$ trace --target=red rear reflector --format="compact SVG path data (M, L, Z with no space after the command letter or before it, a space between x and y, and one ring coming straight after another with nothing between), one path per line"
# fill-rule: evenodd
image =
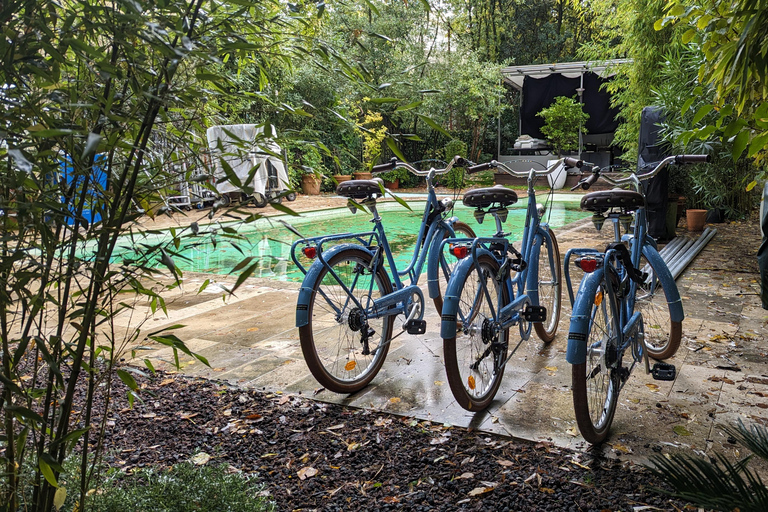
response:
M308 258L313 260L316 256L316 252L317 253L316 247L312 246L307 246L302 249L303 254Z
M465 258L468 254L468 249L466 246L462 245L456 245L451 247L450 251L456 258L461 259Z
M577 261L577 264L584 272L589 273L594 272L598 267L598 261L593 258L582 258Z

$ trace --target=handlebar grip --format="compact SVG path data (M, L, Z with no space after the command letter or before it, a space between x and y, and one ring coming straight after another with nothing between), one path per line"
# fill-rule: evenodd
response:
M467 168L467 173L471 174L489 169L493 167L491 162L480 164L479 164L468 167Z
M675 162L679 164L706 163L711 162L711 158L708 154L706 155L677 155L675 158Z
M580 181L582 189L587 190L598 180L599 176L599 174L595 173L593 173L581 182Z
M563 160L566 167L577 168L581 168L584 164L583 160L576 159L571 157L565 157Z
M398 162L397 158L393 157L389 162L382 164L376 165L372 167L372 173L382 172L391 170L395 168Z

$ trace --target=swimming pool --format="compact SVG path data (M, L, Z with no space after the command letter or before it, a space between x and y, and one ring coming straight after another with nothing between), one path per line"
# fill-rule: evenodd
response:
M290 259L290 247L298 237L276 220L283 220L289 223L305 237L360 231L371 231L370 216L367 212L351 213L346 207L305 213L297 217L286 215L263 218L251 223L237 226L238 239L233 238L234 224L202 226L197 237L182 238L180 246L172 250L174 263L181 271L215 274L229 274L235 266L248 256L253 256L260 263L252 276L284 281L301 281L303 276ZM412 212L394 202L382 202L377 205L391 246L399 268L404 268L413 256L425 202L421 201L409 202ZM578 196L574 199L559 200L549 205L549 223L555 232L569 224L586 217L590 214L579 210ZM487 216L483 224L478 224L473 217L473 210L458 203L453 214L472 227L478 236L494 235L495 226L492 216ZM518 240L522 237L526 208L523 199L511 209L504 228L511 233L511 240ZM131 257L137 252L125 243L119 243L112 258L115 262ZM162 243L163 235L154 234L154 239L140 242L150 244ZM150 266L163 267L158 258L149 262Z

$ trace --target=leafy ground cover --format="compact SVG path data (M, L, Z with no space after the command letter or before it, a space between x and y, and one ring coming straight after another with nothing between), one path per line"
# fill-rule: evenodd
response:
M317 402L306 396L273 394L257 390L240 390L223 383L160 373L144 378L140 384L144 401L129 408L126 403L118 403L107 425L108 465L128 471L149 468L165 468L190 460L199 465L226 463L236 470L255 475L264 487L260 494L274 501L276 510L385 510L401 508L412 510L537 510L647 510L682 510L686 505L657 490L663 486L642 467L618 459L605 459L596 454L567 452L545 444L534 444L451 426Z

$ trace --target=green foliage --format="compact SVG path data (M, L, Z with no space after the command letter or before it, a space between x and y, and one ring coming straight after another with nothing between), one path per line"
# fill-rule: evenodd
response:
M3 107L3 129L0 135L0 201L0 356L2 360L2 434L0 506L3 510L52 510L65 491L64 481L59 481L63 460L79 445L81 488L66 491L82 504L103 448L101 433L110 414L108 403L115 386L125 387L130 403L141 395L132 374L142 370L117 366L138 354L128 350L140 338L167 346L178 366L179 352L208 363L171 332L179 325L156 332L142 332L143 323L153 315L167 313L162 292L179 287L184 277L174 262L180 248L209 235L236 245L240 237L232 226L218 236L191 221L189 226L171 230L162 242L150 241L136 222L145 210L150 216L167 209L158 191L172 190L180 180L190 180L197 171L207 180L206 150L200 138L219 106L243 95L231 88L238 61L257 60L259 88L246 94L254 102L273 103L259 92L268 87L269 61L285 64L305 53L297 16L286 16L282 3L261 2L258 9L234 3L205 3L200 0L172 0L151 4L91 0L83 2L24 2L13 0L0 6L5 37L0 38L0 97ZM259 263L246 258L235 267L239 274L235 290ZM118 244L134 247L135 256L112 262L113 251ZM62 162L68 162L70 181L61 178ZM116 317L136 319L127 329ZM19 472L26 467L34 468L32 476ZM233 183L238 178L225 169Z
M545 119L545 124L540 130L554 146L560 155L564 151L578 148L579 132L589 118L588 114L584 112L581 103L572 98L560 96L555 98L554 103L536 115Z
M756 512L768 510L768 490L762 481L758 473L747 468L751 456L733 462L721 454L716 454L714 459L700 457L678 452L667 457L655 456L651 459L651 471L671 485L674 490L673 495L684 499L706 509L723 510L738 510L742 512ZM726 434L745 445L761 458L768 459L768 431L764 426L754 425L748 428L740 421L736 427L724 427Z
M661 132L672 153L710 154L712 163L690 166L674 166L670 172L670 192L686 194L688 207L699 208L723 208L729 218L745 217L753 209L758 198L756 193L747 191L748 185L755 175L755 169L751 161L746 158L739 158L735 163L731 157L733 143L720 137L706 127L716 123L719 115L712 107L716 92L711 85L698 85L698 71L704 58L698 45L688 45L668 55L660 74L662 84L655 92L655 103L665 111L667 120Z
M463 188L466 171L463 167L454 166L448 173L440 177L439 181L449 188L455 189L459 189ZM467 145L462 141L453 138L445 147L443 152L445 161L450 161L456 156L467 158Z
M612 104L618 108L621 123L615 134L614 144L624 149L624 158L630 162L637 159L640 121L643 108L653 104L652 90L660 85L661 78L659 74L666 55L680 43L672 26L659 31L654 29L654 23L663 14L667 0L598 0L592 4L590 22L597 36L579 49L582 57L592 60L615 58L630 58L632 63L615 67L616 76L605 88L611 95Z
M273 510L273 506L258 494L264 489L256 480L241 473L228 472L229 467L224 464L205 466L196 466L189 463L182 463L173 466L169 469L144 469L128 474L116 471L111 473L106 480L89 499L90 509L96 512L122 512L126 510L162 512L192 512L205 511L256 512Z
M731 154L734 161L745 155L755 160L759 170L749 185L750 189L768 175L768 60L765 53L768 37L765 28L768 23L768 5L760 0L738 0L734 3L720 0L708 0L699 4L671 2L664 18L660 16L656 23L656 28L662 30L669 25L676 23L685 31L682 37L685 42L695 42L700 46L703 56L698 75L699 82L703 85L711 85L715 92L713 100L709 105L700 107L708 113L714 110L717 115L714 120L699 128L693 127L691 136L698 136L715 134L724 142L732 143Z

